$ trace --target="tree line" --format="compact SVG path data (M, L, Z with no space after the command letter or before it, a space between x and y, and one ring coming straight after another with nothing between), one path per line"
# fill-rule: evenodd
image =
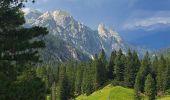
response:
M110 57L109 61L106 57L104 50L103 50L98 54L100 55L95 55L94 59L87 62L79 62L71 61L67 63L63 63L55 67L45 67L47 66L39 67L37 69L37 73L39 77L43 78L46 82L46 86L50 86L49 90L53 92L50 95L51 100L67 100L75 97L82 94L90 95L93 92L101 88L107 84L112 82L112 85L117 85L129 88L134 88L135 92L134 100L141 100L141 99L146 97L150 100L155 100L156 95L157 96L162 96L169 92L170 86L170 68L169 57L159 56L161 57L154 56L150 56L148 52L147 52L143 58L144 59L139 59L137 52L129 50L127 54L124 54L121 49L118 51L113 51L110 56Z
M25 28L23 25L25 24L24 13L20 10L24 7L24 3L28 0L1 0L0 3L0 100L44 100L48 93L51 100L67 100L75 97L81 94L89 95L93 92L101 88L106 84L111 82L113 86L114 85L118 85L130 88L134 88L135 92L135 100L141 100L145 96L147 96L149 100L155 100L155 96L161 96L170 93L170 56L166 57L162 56L158 56L152 57L147 52L143 59L139 59L137 52L129 50L125 55L121 49L118 51L113 51L110 56L110 59L108 60L103 49L99 54L100 55L95 55L93 60L89 60L88 62L78 62L72 61L65 63L48 65L44 64L39 64L43 62L41 62L39 50L45 48L45 44L42 38L49 33L46 28L39 27L35 26L36 27Z

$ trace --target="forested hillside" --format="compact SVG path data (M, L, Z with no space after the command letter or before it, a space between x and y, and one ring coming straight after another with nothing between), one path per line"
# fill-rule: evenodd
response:
M159 57L155 56L152 60L148 53L147 52L144 58L140 60L136 52L128 50L128 54L123 54L121 50L117 51L119 52L113 51L108 62L106 58L104 50L102 50L99 55L96 55L94 60L91 60L87 62L73 62L62 64L59 66L54 68L53 76L51 71L45 67L38 67L37 72L40 77L47 80L46 81L48 86L51 85L52 94L48 96L50 97L48 98L56 98L60 100L67 100L71 98L74 98L82 94L89 95L95 91L97 91L108 83L110 83L114 86L121 86L133 89L135 90L134 97L135 100L140 100L143 98L147 98L150 100L155 100L156 97L161 97L169 94L170 82L169 76L170 74L170 70L169 57L157 56ZM45 77L50 76L52 77L47 78ZM48 72L50 73L45 73Z
M103 100L107 96L106 100L108 99L113 100L122 99L125 95L128 99L137 100L142 100L169 99L170 91L170 54L166 52L166 56L157 54L152 55L147 52L144 57L139 57L139 52L135 51L137 49L126 47L126 52L120 48L125 45L120 38L119 35L111 30L108 32L101 24L99 31L103 39L102 43L106 43L105 39L109 39L109 45L105 44L103 49L96 48L88 48L84 47L80 49L74 47L74 46L67 43L59 38L53 38L52 35L48 35L48 29L45 27L35 26L25 27L25 18L22 9L29 0L1 0L0 3L0 100L69 100L73 100L75 99L80 100L83 98L90 100ZM94 49L92 53L96 53L91 59L81 53L84 49L89 50ZM91 41L82 41L79 46L80 47L87 43L89 47L93 45ZM85 35L89 36L91 34L83 31ZM79 38L76 42L72 41L72 45L79 41ZM120 47L115 49L109 46ZM101 43L96 42L96 46ZM87 39L95 38L94 34L93 37ZM104 48L109 48L108 51ZM72 38L73 41L76 38ZM100 50L100 53L96 52ZM116 45L111 44L116 43Z

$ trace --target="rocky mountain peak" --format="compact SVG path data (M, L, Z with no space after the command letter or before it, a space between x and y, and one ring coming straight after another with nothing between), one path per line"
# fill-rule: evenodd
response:
M106 27L104 24L99 24L98 27L97 31L92 29L91 28L87 26L82 24L71 16L70 14L64 11L58 10L51 12L46 12L41 14L37 13L27 15L30 17L26 17L28 27L29 26L33 25L47 27L49 31L50 40L49 38L46 42L51 41L51 40L52 38L55 39L51 42L55 42L57 44L48 44L48 49L50 52L51 48L55 48L54 47L57 49L54 49L53 53L54 53L60 58L68 58L64 56L66 55L66 53L70 54L71 58L81 58L80 57L77 56L83 54L90 56L88 57L91 57L97 53L103 48L107 54L108 56L114 50L119 50L120 48L125 52L129 49L127 48L131 48L134 50L138 49L134 46L132 46L128 43L125 42L127 41L121 41L123 40L119 34L119 33L114 30L111 28ZM65 43L63 46L63 47L58 47L60 43L58 45L58 39L62 39L60 41L66 42ZM59 49L57 48L62 48L67 50L60 55L57 50ZM64 45L68 44L69 46L70 47ZM76 57L76 55L76 51L77 53L78 54ZM74 51L75 48L75 52L72 52ZM35 14L36 16L33 15ZM72 51L69 50L74 50Z
M68 12L60 10L57 10L53 12L53 16L60 16L64 17L71 16Z
M44 13L39 17L47 18L51 17L50 18L52 17L51 12L48 11Z
M109 38L114 38L118 43L122 42L122 39L118 32L117 32L114 30L110 28L108 28L103 24L99 24L98 27L98 33L100 36L101 37L106 40Z
M98 25L98 32L101 37L107 37L108 36L108 32L107 29L106 29L104 24L102 23Z

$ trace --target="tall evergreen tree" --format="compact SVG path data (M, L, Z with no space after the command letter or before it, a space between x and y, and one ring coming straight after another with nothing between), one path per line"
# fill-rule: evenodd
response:
M76 96L81 94L81 87L83 79L83 78L84 64L80 64L80 66L78 66L76 74L75 85L75 94Z
M42 37L48 33L46 28L38 27L26 28L22 26L25 22L24 15L21 9L24 5L22 4L26 1L22 0L1 0L0 3L0 54L0 58L2 66L0 72L8 72L17 73L12 76L14 77L9 77L8 76L9 80L14 80L8 84L8 93L4 93L4 96L6 100L16 99L19 100L30 100L30 98L25 98L29 96L31 97L35 97L31 99L34 100L42 100L44 97L44 91L41 91L40 86L39 88L40 85L43 90L43 85L42 81L37 78L35 74L29 74L29 71L35 73L34 64L35 64L40 61L38 53L39 49L43 48L45 47L45 43L38 37ZM7 61L9 66L14 66L9 69L5 68L6 64L3 63L5 62ZM35 92L31 94L30 95L31 92ZM12 93L12 96L9 94ZM39 96L36 95L39 93ZM33 83L31 86L31 82ZM38 87L33 87L36 86Z
M84 70L83 76L82 87L81 86L82 93L87 94L85 95L89 95L93 92L94 88L93 90L93 84L92 75L94 75L94 73L91 73L91 71L90 67L91 68L90 66L86 66ZM90 70L89 70L89 69L90 69Z
M155 56L152 64L153 68L155 73L157 74L158 72L159 60L157 56Z
M165 91L169 89L170 89L170 61L169 63L170 60L168 58L167 60L167 64L166 62L167 65L164 73L162 74L164 74L162 78L163 78L163 91L167 92Z
M61 65L60 69L59 78L59 87L57 95L58 93L58 99L61 100L67 100L72 96L70 94L71 90L70 85L68 79L68 77L66 73L66 66L65 65Z
M113 79L115 77L114 72L114 68L115 70L114 65L115 67L115 61L114 63L116 56L116 51L112 51L110 58L110 60L107 66L107 70L106 68L107 72L107 75L108 79Z
M96 89L101 86L105 83L107 78L106 77L106 65L107 61L106 63L106 58L104 50L102 50L99 55L98 59L95 59L94 62L95 69L96 71L95 76L96 80L95 78Z
M124 81L124 77L125 65L126 58L124 54L123 56L122 50L120 49L115 59L115 76L116 76L115 80L119 82L119 83Z
M151 72L151 63L149 55L149 53L147 52L144 57L142 61L141 66L138 73L137 74L135 82L135 87L134 85L135 89L135 100L141 100L141 93L145 92L144 91L144 87L145 81L146 76Z
M148 74L145 81L145 93L148 97L148 100L155 100L156 92L156 85L155 81L152 77L151 74Z
M167 64L166 65L166 60L162 55L159 60L159 62L157 70L157 78L156 76L157 82L157 88L158 92L163 92L163 79L166 68Z
M125 83L124 81L125 85L126 86L132 88L134 87L135 79L140 66L140 62L138 56L137 56L135 51L134 50L133 55L129 49L126 62L125 77Z

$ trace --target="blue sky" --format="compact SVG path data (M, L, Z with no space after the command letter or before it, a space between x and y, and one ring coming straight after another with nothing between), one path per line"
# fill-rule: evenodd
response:
M34 9L38 9L42 11L51 11L60 9L68 12L78 20L94 29L96 29L99 23L103 23L107 26L114 28L117 31L121 33L121 34L127 41L134 42L138 39L146 38L148 36L155 36L156 37L159 31L166 30L164 29L170 28L170 0L36 0L38 1L34 4L28 4L27 7ZM166 31L168 32L164 32L165 37L170 36L170 31ZM144 45L146 40L143 40ZM161 38L159 39L163 39L165 38Z

